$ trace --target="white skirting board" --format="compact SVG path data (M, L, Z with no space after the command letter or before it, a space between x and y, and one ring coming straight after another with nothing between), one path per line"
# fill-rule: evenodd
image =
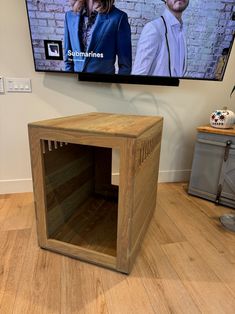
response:
M189 181L191 172L191 169L188 169L184 170L175 170L163 171L159 171L159 175L158 180L159 183L168 182L185 182ZM113 173L112 176L112 184L117 185L119 184L119 173Z
M175 170L163 171L159 171L159 175L158 180L159 184L161 182L185 182L189 181L191 173L191 169L187 169L183 170Z
M32 192L33 190L32 184L32 180L30 177L29 179L1 180L0 181L0 194L20 193L27 192ZM189 181L191 170L187 169L188 170L180 170L160 171L159 173L159 177L158 182L180 182ZM119 184L119 173L113 173L112 176L112 184L117 185Z
M32 192L33 190L32 183L32 179L30 178L28 179L24 179L0 180L0 194L20 193L27 192Z

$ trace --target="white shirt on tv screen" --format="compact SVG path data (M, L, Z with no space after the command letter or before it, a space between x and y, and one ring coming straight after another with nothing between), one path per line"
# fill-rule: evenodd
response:
M146 24L143 29L137 46L137 50L134 64L132 74L139 75L164 76L170 76L169 65L169 53L170 55L170 62L171 76L176 77L183 77L185 73L187 56L186 43L184 27L168 9L165 9L163 14L167 27L167 35L169 47L168 50L165 32L166 32L162 18L158 18Z

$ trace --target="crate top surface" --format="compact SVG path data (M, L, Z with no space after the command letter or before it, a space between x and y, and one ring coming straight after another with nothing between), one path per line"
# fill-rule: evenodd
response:
M233 128L225 129L216 128L209 126L211 125L207 125L205 126L201 126L197 128L197 131L205 133L219 134L224 135L228 135L235 136L235 126L231 127Z
M164 118L157 116L146 116L128 115L105 113L89 113L87 114L83 114L41 121L30 123L28 127L35 127L69 131L74 131L112 135L132 137L138 137L143 133L156 124L161 122Z

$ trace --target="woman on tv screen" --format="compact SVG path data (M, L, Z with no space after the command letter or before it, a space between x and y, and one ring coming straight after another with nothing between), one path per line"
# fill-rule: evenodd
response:
M65 70L73 72L81 72L111 74L115 74L115 63L117 57L117 73L127 75L131 73L132 60L131 37L131 32L127 14L114 6L114 0L70 0L72 7L71 11L66 12L65 17L65 30L64 37L65 59Z

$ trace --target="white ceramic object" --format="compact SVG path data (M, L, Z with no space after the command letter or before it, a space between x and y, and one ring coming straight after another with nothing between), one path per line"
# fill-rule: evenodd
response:
M210 116L210 124L212 127L219 128L224 128L224 129L228 128L232 128L233 126L235 115L233 111L227 110L221 109L223 110L217 110L213 112Z

